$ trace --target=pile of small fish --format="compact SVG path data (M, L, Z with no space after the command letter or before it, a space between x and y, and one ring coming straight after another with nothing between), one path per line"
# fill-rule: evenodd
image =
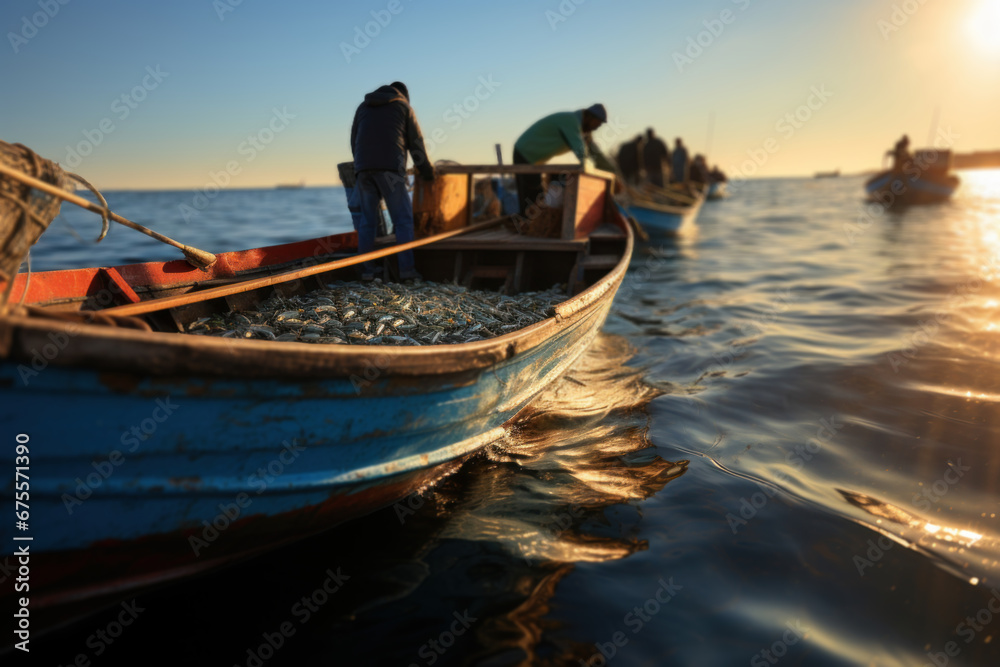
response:
M494 292L468 289L459 285L428 282L418 282L410 285L376 282L336 282L307 294L285 298L276 296L261 302L256 311L232 312L199 319L188 326L187 333L222 337L332 344L393 345L426 345L464 343L500 336L528 326L554 315L554 306L566 299L564 286L557 285L547 290L509 296Z

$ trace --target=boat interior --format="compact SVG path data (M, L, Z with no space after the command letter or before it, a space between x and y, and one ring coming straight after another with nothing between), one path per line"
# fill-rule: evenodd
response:
M514 294L565 285L567 298L583 291L621 262L628 245L627 223L618 215L613 196L614 175L573 165L498 165L476 166L451 165L439 167L434 182L415 184L414 204L416 240L473 226L473 190L479 179L525 172L557 175L565 190L561 207L541 210L549 222L545 236L536 236L524 216L498 217L478 230L445 238L415 249L416 268L428 281L451 282L471 288ZM283 274L355 256L357 238L354 232L271 247L221 253L207 270L193 268L186 260L37 273L32 276L25 301L33 313L111 310L108 314L132 315L127 308L148 300L180 296L188 297L188 302L142 313L142 321L155 331L184 331L192 321L220 312L252 310L261 301L276 295L287 297L306 293L337 281L358 280L359 266L350 266L283 281ZM217 296L198 292L271 276L273 283ZM394 256L378 259L388 280L398 278ZM26 281L23 273L16 278L11 302L17 303ZM376 251L396 244L394 236L377 238Z

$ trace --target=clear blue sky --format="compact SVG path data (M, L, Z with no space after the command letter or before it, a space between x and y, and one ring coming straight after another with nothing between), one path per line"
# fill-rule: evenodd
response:
M632 1L590 0L479 1L383 0L348 2L237 0L179 0L168 2L5 0L0 11L4 42L0 47L0 139L23 142L44 156L64 162L102 188L199 187L234 163L230 187L252 187L305 179L308 184L336 183L336 162L349 160L349 129L354 110L366 92L397 79L406 82L426 137L438 128L446 141L431 145L432 158L478 163L494 161L493 144L501 142L507 160L516 136L541 115L603 102L624 130L609 143L627 139L651 125L669 139L682 135L694 151L705 151L710 118L715 117L710 160L733 172L771 137L777 146L755 175L787 175L836 168L855 170L878 167L881 153L904 131L923 144L938 106L941 126L953 127L956 149L1000 148L1000 51L998 0L842 0L836 3L787 0ZM809 101L814 88L833 95L811 98L815 109L802 111L795 127L777 122ZM476 101L480 77L499 85ZM893 6L909 2L915 12L893 18ZM355 45L356 30L374 32L379 34ZM89 155L75 159L70 153L82 143ZM705 47L684 52L699 35ZM359 50L344 56L344 43ZM464 119L452 107L466 105ZM695 57L678 64L675 54Z

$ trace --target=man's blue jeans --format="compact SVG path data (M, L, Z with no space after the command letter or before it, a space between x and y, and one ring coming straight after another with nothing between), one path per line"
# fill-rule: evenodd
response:
M397 243L405 243L414 240L414 228L412 204L407 190L405 177L393 171L370 170L357 173L356 187L360 194L362 218L358 231L359 243L359 254L373 251L378 222L380 218L379 201L384 198L394 228ZM414 259L412 251L408 250L397 254L400 273L406 273L414 270ZM366 273L374 273L376 269L374 262L365 262L362 269Z
M348 207L352 220L352 224L355 231L358 231L361 225L362 214L360 207L360 196L354 187L345 187L345 193L347 197Z

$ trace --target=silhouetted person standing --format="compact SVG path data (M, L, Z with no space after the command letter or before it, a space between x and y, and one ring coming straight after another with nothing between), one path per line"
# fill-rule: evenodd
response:
M633 140L622 144L619 150L617 160L618 165L623 177L626 182L633 185L638 184L640 177L640 158L642 143L642 135L637 135Z
M900 140L895 145L891 153L892 153L894 160L893 169L896 171L902 171L906 162L910 160L911 156L909 150L909 144L910 142L908 136L904 134Z
M434 180L434 170L428 158L421 131L414 112L410 106L407 87L402 82L395 82L366 95L364 101L357 109L351 131L351 144L362 217L358 231L358 252L362 254L373 251L377 224L381 217L379 205L381 198L385 200L398 244L414 240L414 228L412 204L406 186L406 172L407 152L411 153L415 166L427 181ZM401 281L420 277L415 269L413 252L408 250L397 254ZM373 262L364 262L361 279L375 278L376 268Z
M652 128L648 128L642 154L646 180L657 187L664 187L663 167L666 162L669 175L671 154L665 143L656 136Z
M682 142L681 138L677 138L675 144L675 148L672 155L672 168L670 180L671 183L684 183L688 180L689 156L686 146Z

